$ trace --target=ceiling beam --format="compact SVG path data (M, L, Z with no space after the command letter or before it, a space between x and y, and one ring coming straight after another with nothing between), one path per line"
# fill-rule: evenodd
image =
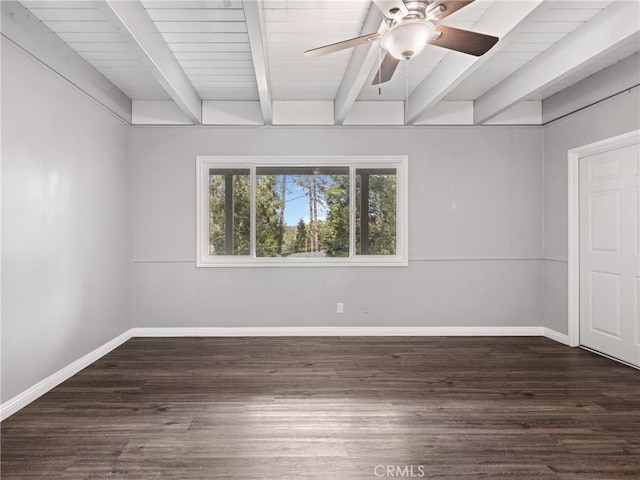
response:
M379 49L378 42L372 42L368 45L365 45L355 48L353 52L334 101L334 105L335 124L339 125L343 124L361 91L365 83L369 78L372 70L379 60ZM365 19L360 35L377 32L383 33L387 28L383 15L379 8L374 4L372 4Z
M1 16L0 21L2 28L0 35L4 46L5 39L24 51L98 102L127 123L131 123L132 117L132 101L114 85L52 31L42 22L17 1L0 1Z
M471 29L479 32L499 36L500 40L494 47L482 56L478 57L451 52L445 56L436 69L423 80L414 90L408 100L408 105L405 123L412 124L485 63L521 31L527 20L536 11L542 8L543 0L523 0L521 1L495 1L484 13Z
M264 124L268 125L272 124L273 118L273 109L269 81L267 57L265 50L266 46L263 10L262 0L244 0L243 5L252 58Z
M552 84L561 80L573 72L604 56L619 46L627 42L640 31L640 4L636 1L615 2L555 44L503 81L475 100L474 123L484 123L507 109Z
M199 96L142 4L138 0L132 1L105 0L93 2L105 18L118 32L122 36L160 84L183 112L194 124L200 124L202 116L202 102Z

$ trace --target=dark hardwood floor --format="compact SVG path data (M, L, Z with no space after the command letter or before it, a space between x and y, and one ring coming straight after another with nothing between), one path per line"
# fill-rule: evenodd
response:
M640 479L640 372L582 350L565 347L545 338L430 338L134 338L2 423L2 479L281 479L366 479L387 478L502 479Z

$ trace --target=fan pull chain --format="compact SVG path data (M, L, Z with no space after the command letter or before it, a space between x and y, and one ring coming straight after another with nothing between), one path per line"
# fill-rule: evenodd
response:
M378 86L379 93L378 91L379 97L381 94L381 61L382 63L381 54L381 45L379 41L378 43L378 57L379 62L378 75L378 82L379 88Z
M406 94L405 107L405 118L409 117L408 116L409 110L409 62L410 64L409 60L405 61L406 65L405 76L405 90Z

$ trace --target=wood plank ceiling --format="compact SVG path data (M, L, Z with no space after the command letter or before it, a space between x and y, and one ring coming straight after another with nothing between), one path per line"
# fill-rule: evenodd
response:
M150 17L194 87L203 100L258 100L258 93L242 1L232 0L216 2L166 1L141 0Z
M477 124L523 101L540 101L629 56L640 50L640 21L636 13L638 0L478 0L447 18L443 24L498 36L502 39L486 56L478 58L428 45L422 54L400 65L393 79L380 88L370 85L377 68L379 49L375 43L310 60L302 54L305 50L385 28L380 11L368 0L203 0L43 1L23 0L21 4L139 106L144 101L175 102L178 111L188 109L190 91L210 110L222 105L233 110L237 104L239 113L228 118L246 119L249 104L256 106L257 116L247 123L272 123L272 106L277 114L297 105L309 112L302 123L314 124L315 109L328 104L331 117L316 123L340 123L364 105L380 117L380 123L417 123L435 107L482 105L474 117ZM519 94L510 96L509 84L522 72L541 72L540 77L528 74ZM566 69L554 65L553 56L571 53L572 49L577 53ZM118 3L132 3L135 22L122 17ZM150 45L149 32L162 39L163 45ZM607 24L616 31L607 36L599 33ZM191 110L189 123L199 123L201 118ZM186 77L182 84L170 78L176 75ZM171 63L158 58L171 55ZM496 107L486 106L490 98ZM401 108L386 109L394 103Z

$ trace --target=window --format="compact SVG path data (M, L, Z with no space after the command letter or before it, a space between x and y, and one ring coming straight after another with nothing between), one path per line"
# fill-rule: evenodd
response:
M324 266L365 265L406 265L407 246L406 157L328 157L324 158L240 157L197 157L198 223L198 266L277 266L320 265Z
M210 168L208 174L208 200L209 204L208 215L208 251L210 256L227 255L250 255L250 169L220 169Z
M356 169L356 254L363 255L394 255L396 251L396 236L397 220L396 209L397 177L395 169L370 169Z

